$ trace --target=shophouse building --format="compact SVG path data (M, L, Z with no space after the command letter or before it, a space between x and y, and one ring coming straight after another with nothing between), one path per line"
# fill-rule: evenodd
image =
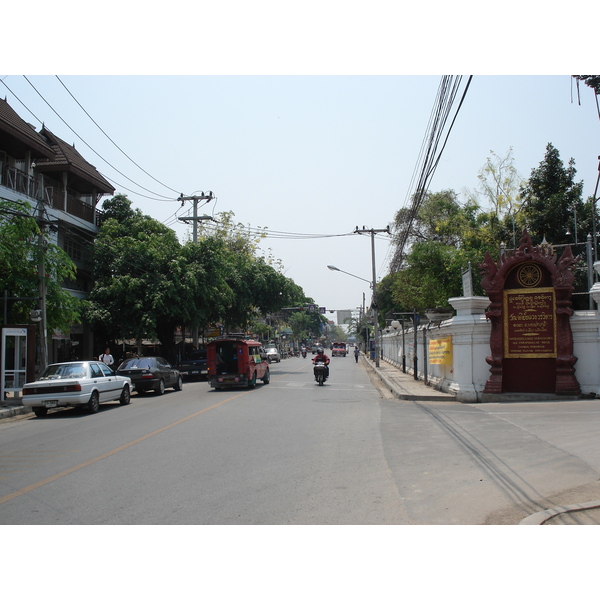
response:
M5 99L0 99L0 197L8 200L26 202L32 207L32 214L38 216L42 214L51 224L50 241L64 250L77 266L77 279L66 284L68 292L83 300L93 287L92 264L92 245L97 234L101 212L96 208L104 195L114 195L114 188L72 145L64 141L43 126L39 131L20 117ZM92 358L94 351L93 335L83 325L73 323L69 331L54 331L49 334L48 345L48 362L53 362L81 358Z

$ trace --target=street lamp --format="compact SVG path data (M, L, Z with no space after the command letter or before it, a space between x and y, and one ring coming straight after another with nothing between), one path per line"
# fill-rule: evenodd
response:
M376 285L374 261L373 258L373 278L372 282L363 278L342 270L332 265L327 265L328 269L341 272L366 282L369 284L373 291L372 301L374 318L374 336L375 358L376 367L380 366L379 358L378 321L378 310L376 296Z
M355 275L351 273L342 270L332 265L327 265L327 269L334 271L338 271L346 274L366 282L370 284L371 288L372 287L372 283L371 281Z

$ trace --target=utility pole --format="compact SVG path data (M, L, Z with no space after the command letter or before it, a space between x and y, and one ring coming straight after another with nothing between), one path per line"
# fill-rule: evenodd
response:
M372 276L373 298L372 302L374 318L374 338L375 360L376 367L380 367L380 353L379 346L378 323L378 310L376 288L377 281L376 278L375 255L375 246L374 241L376 233L385 233L390 234L389 225L384 229L367 229L363 226L362 230L359 230L358 226L356 226L354 233L363 234L369 233L371 236L372 264Z
M214 220L209 215L198 216L198 202L201 200L205 200L209 203L214 197L213 192L209 191L207 195L202 191L200 196L192 195L194 196L184 196L181 194L178 200L181 201L182 205L187 201L193 201L193 217L179 217L178 220L185 222L193 221L193 242L197 244L197 237L198 221L209 220Z
M208 215L198 216L198 202L205 199L207 203L214 199L213 191L209 191L207 195L202 191L200 196L193 195L184 197L182 193L179 198L183 206L186 201L193 201L193 217L179 217L178 220L185 222L193 221L193 243L196 244L198 239L198 221L213 220L211 216ZM194 325L192 329L192 337L193 343L197 348L199 335L198 326ZM184 327L183 342L183 347L185 347L185 329Z
M38 241L39 261L38 265L39 281L39 291L41 315L40 326L40 373L44 371L48 363L47 321L46 300L46 292L47 288L45 267L46 241L44 237L44 226L45 226L43 201L38 200L38 222L39 230Z

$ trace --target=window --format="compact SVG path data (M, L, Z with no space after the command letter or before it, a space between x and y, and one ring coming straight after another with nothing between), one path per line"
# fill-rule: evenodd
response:
M104 377L104 375L99 365L95 363L91 363L90 366L91 374L92 378L99 377Z
M67 237L64 241L64 249L71 259L76 262L83 262L83 249L81 244Z
M112 376L115 374L114 373L110 368L109 366L103 363L99 365L106 376Z

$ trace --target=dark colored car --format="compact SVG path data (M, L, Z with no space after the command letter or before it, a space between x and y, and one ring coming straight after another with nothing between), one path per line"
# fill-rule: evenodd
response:
M164 393L165 388L173 388L177 391L181 390L183 386L183 379L179 371L170 365L164 358L158 357L143 357L127 359L117 368L117 373L130 378L137 394L142 394L151 390L160 395Z
M184 378L208 378L207 354L206 349L197 349L199 350L192 351L188 357L181 360L178 366L178 369Z

